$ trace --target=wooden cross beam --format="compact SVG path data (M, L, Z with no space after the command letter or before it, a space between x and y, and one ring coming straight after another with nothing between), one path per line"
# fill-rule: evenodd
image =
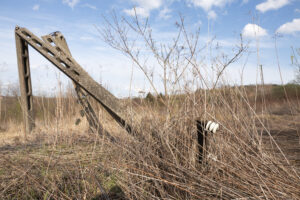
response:
M25 130L28 134L34 126L33 104L32 97L32 92L29 61L28 44L31 46L42 55L67 76L79 87L81 92L88 94L101 104L106 111L129 133L133 133L131 127L124 119L121 115L122 107L117 98L98 83L90 77L90 75L77 63L71 55L67 45L64 41L64 38L60 40L52 37L44 37L42 40L25 28L16 27L15 31L17 54L20 83L23 113L25 123Z

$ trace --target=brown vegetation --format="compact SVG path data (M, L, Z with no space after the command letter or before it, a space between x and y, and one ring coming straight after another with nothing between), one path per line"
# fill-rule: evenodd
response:
M35 97L37 126L33 134L24 139L21 130L21 111L16 108L18 97L6 97L2 98L0 160L1 198L10 199L119 199L221 199L251 198L290 199L300 199L299 186L299 152L299 108L299 98L288 90L288 99L279 97L277 89L283 86L266 86L266 94L274 97L267 98L265 107L260 97L256 99L256 110L254 110L255 98L251 97L254 86L249 87L227 87L209 91L201 90L195 93L170 97L171 108L168 113L160 102L160 98L154 96L132 101L126 100L139 114L135 116L128 115L140 136L131 137L98 108L97 112L103 125L117 138L116 143L88 132L88 123L80 116L76 101L72 95L57 98ZM221 130L210 138L210 144L204 164L197 163L197 157L195 121L199 117L205 120L214 120L221 124ZM283 137L289 138L293 145L294 150L279 147L290 146L289 140L281 141ZM81 122L76 126L76 118L81 118ZM279 133L279 137L273 136ZM201 98L206 95L207 99Z
M111 20L104 19L108 23L100 32L107 43L127 56L144 74L154 94L148 94L145 99L140 98L123 100L126 107L123 111L127 121L132 125L135 135L130 135L116 124L100 107L95 105L98 116L105 129L112 135L113 139L90 132L85 119L80 116L77 104L71 92L66 95L59 94L56 98L35 97L36 128L33 133L25 138L20 128L21 113L18 96L1 99L0 194L1 199L223 199L300 199L299 154L299 95L299 85L289 85L279 86L263 85L231 87L224 87L223 73L228 66L239 58L247 48L243 44L242 38L232 56L226 56L216 48L217 53L211 54L209 66L215 76L210 80L202 74L206 66L201 55L202 50L211 48L211 42L199 44L199 30L192 34L187 32L183 18L176 25L178 32L174 39L164 44L157 43L153 38L153 32L147 21L140 21L137 16L129 20L113 15ZM199 164L196 123L198 119L206 121L211 120L220 124L220 131L209 137L204 161ZM154 82L154 66L158 67L163 96Z

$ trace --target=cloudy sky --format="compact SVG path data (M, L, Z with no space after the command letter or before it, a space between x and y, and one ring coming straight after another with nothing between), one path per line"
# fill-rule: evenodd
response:
M203 43L210 38L215 38L219 45L224 47L224 53L230 54L233 47L238 43L240 33L249 46L249 50L239 61L228 67L226 73L232 84L239 84L241 71L243 71L243 84L255 84L257 80L257 66L263 65L265 83L274 83L278 84L290 82L294 77L294 68L291 57L293 48L300 48L300 0L294 0L159 0L25 0L0 0L0 83L2 88L18 82L14 35L14 29L16 25L26 27L38 36L44 35L56 31L61 31L66 38L73 56L90 75L97 81L101 83L117 96L127 96L129 92L131 76L133 73L132 94L137 95L139 91L150 91L149 84L138 68L134 67L132 72L132 62L117 51L111 48L102 41L96 28L104 26L102 16L109 16L112 11L129 18L134 14L133 6L137 14L142 19L148 18L151 25L157 36L157 40L162 43L165 38L171 38L176 30L175 24L179 19L180 13L185 19L186 27L192 31L197 27L200 27L200 35ZM65 86L68 80L47 61L30 48L30 59L32 74L33 88L35 92L50 92L56 91L59 79ZM279 63L283 81L280 77L278 65ZM276 55L275 38L278 52L278 60Z

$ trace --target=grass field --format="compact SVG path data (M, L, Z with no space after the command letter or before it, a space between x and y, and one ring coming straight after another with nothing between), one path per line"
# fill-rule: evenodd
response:
M256 86L236 87L226 87L209 91L201 89L195 93L172 96L168 101L171 109L167 110L161 102L165 97L148 96L144 99L124 99L127 108L125 114L139 134L135 137L130 136L115 123L99 106L95 106L100 120L104 127L117 139L113 142L104 136L100 136L89 131L88 123L79 114L80 108L72 94L54 98L35 97L36 128L31 135L24 136L22 126L22 114L18 97L1 97L0 150L0 199L7 199L252 199L300 199L300 180L299 176L300 162L300 125L299 86L295 85L278 86L269 85L264 87L258 86L258 91L264 90L264 95L256 90ZM203 165L197 162L197 149L195 120L199 118L205 120L214 120L221 125L220 131L209 138L209 147L206 153L207 156ZM81 122L75 125L79 117Z

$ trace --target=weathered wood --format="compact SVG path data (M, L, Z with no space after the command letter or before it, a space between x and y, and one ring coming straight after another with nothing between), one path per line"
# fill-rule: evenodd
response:
M50 44L55 42L49 38L45 38L49 42L45 42L36 36L25 28L16 27L15 33L24 40L36 50L53 64L66 75L82 88L90 95L98 101L103 107L120 125L126 129L128 133L131 133L131 127L124 119L120 114L122 107L119 103L117 98L90 77L86 71L69 55L62 53L64 51L58 46L53 46Z
M21 38L18 34L15 34L16 46L17 62L18 64L19 80L21 96L21 106L23 114L24 124L24 130L25 136L31 132L34 127L34 122L33 103L31 79L29 57L28 45L26 41Z
M24 28L16 27L16 34L28 42L29 46L30 45L47 59L58 68L71 79L77 83L83 88L92 96L99 101L108 106L117 113L121 111L121 107L118 103L116 97L115 97L98 83L92 79L72 57L67 55L63 55L58 47L54 47L49 44L43 41L28 30Z
M76 92L79 103L81 105L88 122L91 130L100 134L101 135L105 134L103 133L109 134L107 133L109 132L105 131L96 114L88 100L88 95L76 82L72 81L74 87ZM65 55L72 56L66 41L63 35L59 32L55 32L53 33L48 35L42 36L42 39L47 43L51 44L52 41L55 45L55 47L60 47L56 49L61 51L60 52L60 53Z

